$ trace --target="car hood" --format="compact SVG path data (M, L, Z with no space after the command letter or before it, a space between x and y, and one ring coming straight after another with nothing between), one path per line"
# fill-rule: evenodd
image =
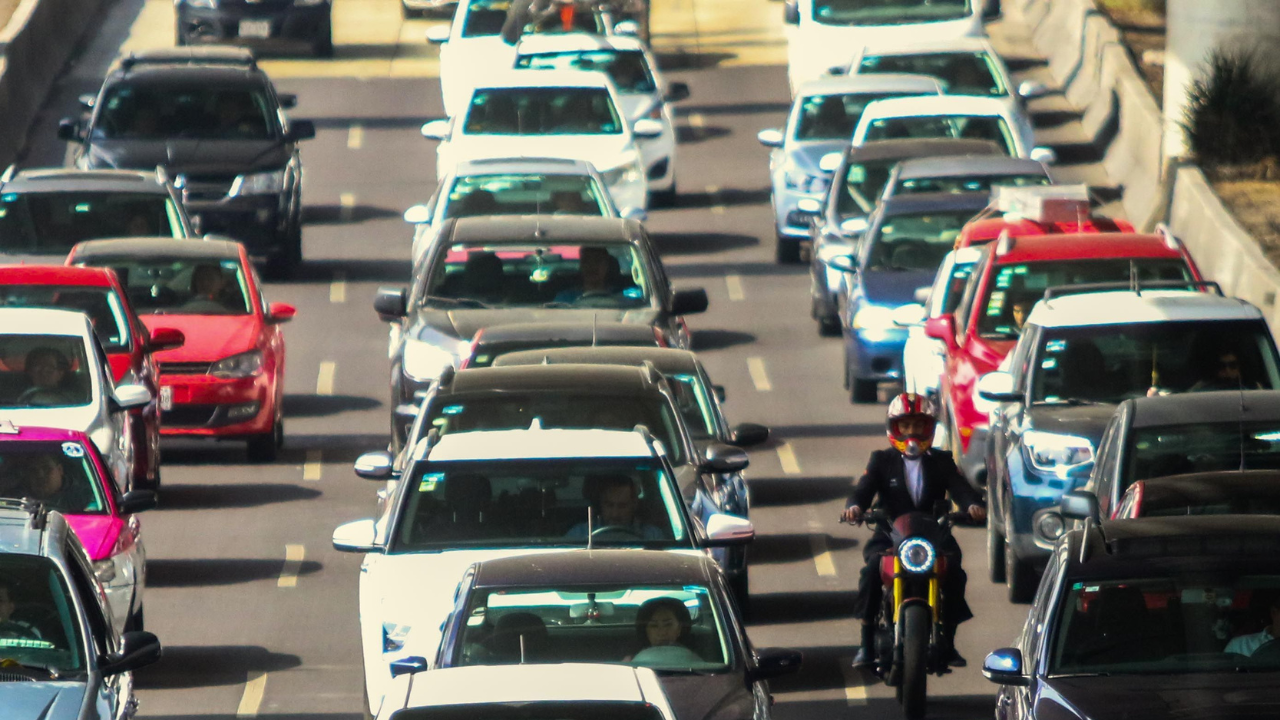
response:
M889 307L895 307L914 302L914 294L918 288L931 285L936 272L928 271L891 271L869 270L859 274L859 282L863 295L869 303Z
M625 134L612 135L584 135L504 136L496 135L456 136L448 142L442 155L449 167L440 169L440 173L446 172L459 162L497 157L547 157L589 161L602 173L636 158L634 148Z
M833 152L840 152L849 146L849 140L825 140L823 141L793 141L787 145L787 155L791 162L810 175L827 176L832 172L823 170L818 166L822 157Z
M158 165L164 165L171 174L186 174L235 175L247 172L275 170L285 166L291 154L289 145L276 140L210 140L179 139L158 141L95 141L90 145L88 161L91 168L153 169Z
M1280 686L1272 673L1240 674L1195 674L1100 677L1046 680L1036 706L1036 716L1044 718L1081 718L1085 720L1223 720L1259 720L1280 716Z
M224 316L212 315L142 315L141 319L150 332L158 328L172 328L182 331L186 338L183 346L159 352L154 355L159 362L213 362L256 347L258 328L255 315Z
M682 720L719 720L723 719L753 717L754 696L746 687L740 670L718 674L701 676L695 675L666 675L659 673L659 679L676 717Z
M470 340L480 328L502 324L517 324L547 322L589 322L593 320L600 322L620 322L632 324L651 325L656 321L657 311L648 307L631 309L512 308L494 309L428 310L419 315L419 330L413 336L430 341L421 334L427 328L463 340Z
M0 707L4 708L3 715L6 720L74 720L80 717L87 686L84 682L7 682L0 685Z
M123 519L109 515L66 514L65 517L92 560L96 561L109 557L124 525Z
M1111 404L1077 406L1053 405L1037 405L1030 408L1028 412L1033 428L1038 431L1083 437L1091 441L1096 447L1107 424L1113 415L1116 406Z

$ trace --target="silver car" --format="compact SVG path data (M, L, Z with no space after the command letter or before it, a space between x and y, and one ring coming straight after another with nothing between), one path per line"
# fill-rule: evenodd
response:
M1034 160L993 155L978 157L941 156L905 160L894 167L884 188L882 200L904 194L947 192L953 193L974 192L989 192L993 186L1010 186L1015 187L1051 185L1053 181L1044 163Z
M822 157L846 149L865 107L872 102L895 97L942 94L941 86L936 79L923 76L895 74L879 74L856 77L831 77L807 83L799 88L785 128L773 128L760 131L757 136L759 142L770 149L771 203L775 218L776 258L779 263L797 262L800 258L800 242L808 239L810 222L829 186L833 167L821 167ZM810 200L813 206L807 209L801 206L804 200Z

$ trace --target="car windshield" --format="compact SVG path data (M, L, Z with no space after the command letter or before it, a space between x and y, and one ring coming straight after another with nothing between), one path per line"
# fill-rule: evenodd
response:
M920 93L849 93L806 96L800 100L794 133L795 140L846 140L851 137L867 105L875 101L891 98L924 94Z
M1043 297L1047 288L1093 283L1129 282L1132 274L1142 281L1177 281L1193 279L1185 261L1179 258L1112 258L1114 259L1057 260L1028 263L996 265L982 297L976 306L981 309L978 320L978 332L984 338L1015 339L1032 306Z
M501 703L469 703L461 705L442 705L430 707L415 707L398 710L390 716L391 720L599 720L604 717L613 720L664 720L664 716L656 706L646 703L603 701L584 701Z
M137 259L129 258L107 259L92 258L91 263L113 269L124 287L135 310L140 314L208 315L245 315L251 312L245 275L238 260L210 258L155 258Z
M537 306L559 308L625 309L649 307L651 294L650 278L635 249L628 244L541 247L512 245L489 246L465 243L443 246L432 268L423 305L436 308Z
M109 509L97 471L83 444L77 441L55 442L25 441L0 442L0 498L20 499L30 498L62 513L81 515L97 515L109 513Z
M994 59L985 52L956 52L869 56L863 57L857 70L857 74L882 73L905 73L931 76L941 81L947 95L1003 96L1008 93L996 68Z
M1243 469L1280 469L1280 422L1232 422L1225 423L1204 423L1138 428L1132 429L1121 480L1121 490L1127 489L1136 481L1165 476L1216 471L1231 471Z
M1058 605L1058 616L1052 627L1049 676L1077 675L1178 674L1253 671L1280 672L1280 644L1274 640L1280 633L1280 576L1260 574L1237 575L1225 570L1210 577L1147 578L1114 580L1077 580L1068 585Z
M93 386L90 366L86 357L85 340L79 336L62 335L0 334L0 408L45 408L83 406L90 404L93 398Z
M675 397L677 407L691 435L696 439L702 440L715 437L718 433L714 406L708 388L702 381L701 377L695 374L678 373L665 377Z
M86 666L86 656L74 603L63 576L52 561L47 558L12 554L0 554L0 666L5 672L30 670L37 680L50 680L49 671L59 674L84 672Z
M1264 321L1166 321L1156 322L1042 329L1033 375L1032 400L1036 402L1063 403L1085 402L1112 403L1156 393L1232 389L1274 389L1280 386L1275 349Z
M210 85L203 83L184 85L166 83L141 85L119 84L108 89L93 126L92 138L105 140L120 139L149 140L172 139L245 140L270 140L279 137L279 121L269 95L260 87Z
M970 0L813 0L813 16L817 23L831 25L894 25L945 21L963 19L971 14Z
M110 192L69 192L57 192L0 194L0 254L65 254L76 244L86 240L116 237L159 237L180 238L184 236L179 210L169 196L161 194Z
M62 308L82 311L88 316L103 347L108 352L127 351L132 343L127 316L121 301L114 289L105 287L41 285L0 285L0 307L29 307Z
M469 135L614 135L623 133L624 126L607 88L591 87L524 87L481 89L476 91L467 110L464 132Z
M674 465L686 462L680 421L668 402L659 395L644 396L597 393L587 394L505 391L486 395L452 399L442 403L433 402L429 407L429 427L434 427L442 434L484 430L512 430L528 428L535 420L544 428L569 429L601 429L629 431L642 424L664 442Z
M465 38L486 37L499 35L506 20L510 0L472 0L467 7L467 12L463 22L461 36Z
M621 94L650 94L656 92L656 87L644 54L639 50L614 50L610 49L522 55L517 58L515 67L525 69L605 71Z
M528 173L468 176L458 178L448 193L445 214L447 218L499 215L551 214L605 216L610 214L603 190L590 175L555 175Z
M1052 180L1044 173L1020 175L964 175L940 177L924 177L901 180L893 189L892 195L902 195L924 193L967 193L976 192L989 193L994 186L1014 187L1043 186L1051 184Z
M641 458L615 459L582 458L568 460L417 462L405 488L400 518L391 541L391 552L411 552L461 548L573 547L606 545L660 549L690 546L679 492L659 461Z
M954 246L955 241L964 225L972 218L977 210L962 210L900 215L884 219L869 249L869 255L866 265L869 270L892 271L913 271L936 270Z
M981 115L977 116L950 115L938 116L885 117L872 121L865 136L865 141L899 139L955 138L994 141L1004 154L1012 156L1015 145L1007 123L1002 117Z
M860 163L852 162L848 164L844 182L837 193L836 209L841 218L854 217L865 217L873 211L880 198L889 179L893 168L902 158L890 159Z
M453 661L455 665L487 665L545 663L616 663L650 668L660 672L725 671L734 658L721 610L707 587L696 585L645 585L602 587L524 587L508 590L483 590L475 592L466 611Z

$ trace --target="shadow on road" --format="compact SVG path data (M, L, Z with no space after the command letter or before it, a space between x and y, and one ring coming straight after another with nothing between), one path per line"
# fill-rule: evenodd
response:
M332 280L337 272L341 272L348 282L383 282L389 284L408 284L413 269L410 260L374 259L319 259L313 260L307 259L299 266L285 283L309 283L317 281L326 282ZM275 281L269 284L274 284L281 281Z
M142 689L173 689L243 684L251 674L280 671L298 667L302 663L298 656L271 652L259 646L180 646L166 645L160 662L134 673L135 686Z
M805 623L827 620L853 619L851 609L856 593L853 589L843 591L795 592L753 594L751 598L752 618L751 625L767 625ZM755 551L753 547L753 564Z
M148 559L146 583L150 588L172 587L193 587L237 584L278 577L281 571L284 560L233 558L212 558L208 559ZM297 571L298 576L310 575L321 570L323 566L319 562L303 561Z
M871 436L881 436L884 431L884 423L854 423L852 424L821 424L799 425L785 425L771 426L771 436L780 439L807 438L837 438Z
M694 349L698 351L717 350L756 342L756 335L737 331L714 329L708 330L698 330L693 333L692 345Z
M760 242L756 236L725 233L652 233L651 238L660 255L700 254L727 251L742 248L759 246Z
M777 507L814 505L840 498L845 498L850 491L853 478L845 476L830 476L828 477L793 477L763 478L749 477L748 482L751 493L751 503L753 507Z
M220 483L207 485L175 485L163 484L160 493L159 510L217 509L258 507L271 504L313 499L322 494L319 490L298 485L275 483Z
M739 263L709 262L698 263L672 263L665 266L669 277L676 279L715 277L722 278L727 274L735 274L745 276L807 276L809 272L808 266L799 264L789 265L781 265L771 262Z
M373 219L390 218L401 218L403 214L402 210L365 205L356 205L349 207L345 207L337 205L307 205L303 211L303 225L343 224L360 222Z
M322 417L334 415L345 411L366 410L380 407L384 404L376 399L363 396L341 395L286 394L284 400L284 411L287 418L314 417Z
M753 566L802 562L810 563L814 556L813 547L811 543L811 534L780 534L778 535L757 535L750 547L750 564ZM828 549L835 552L856 548L860 543L856 538L825 535Z

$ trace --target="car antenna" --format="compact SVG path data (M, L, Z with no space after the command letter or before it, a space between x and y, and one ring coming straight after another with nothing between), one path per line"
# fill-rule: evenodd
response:
M520 633L518 637L519 638L520 654L520 664L526 664L525 639L525 633Z
M593 540L593 508L589 503L587 510L587 549L589 552L592 548Z
M591 347L597 347L597 327L598 313L593 312L592 319L592 340Z
M1242 377L1238 378L1239 408L1238 426L1239 442L1239 453L1240 459L1239 470L1242 471L1246 470L1246 455L1245 444L1244 415L1246 410L1244 390Z

